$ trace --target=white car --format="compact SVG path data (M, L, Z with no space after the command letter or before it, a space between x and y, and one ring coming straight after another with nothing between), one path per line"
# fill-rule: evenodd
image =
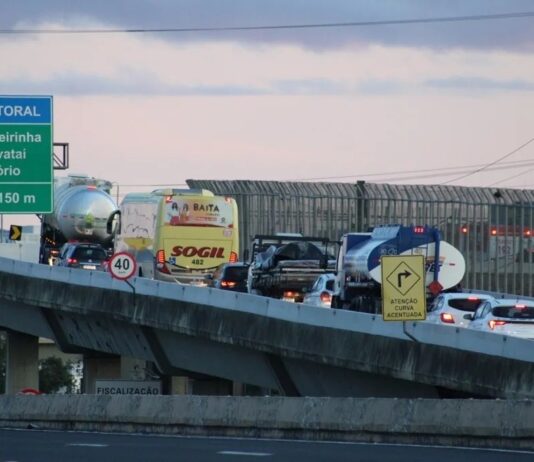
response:
M523 338L534 339L534 301L530 300L512 299L496 299L484 302L477 310L472 317L469 327L474 329L504 334Z
M444 324L460 327L467 327L471 321L463 316L467 314L474 314L476 310L480 307L483 302L495 299L491 295L474 293L454 293L442 293L435 298L429 309L426 320L433 323Z
M332 296L334 288L335 275L331 273L326 273L317 278L309 292L303 297L303 303L327 308L331 308Z

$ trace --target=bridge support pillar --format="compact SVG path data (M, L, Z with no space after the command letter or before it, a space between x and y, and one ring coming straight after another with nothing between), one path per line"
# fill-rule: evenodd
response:
M7 333L6 370L6 394L15 394L26 388L39 389L38 355L39 348L38 343L38 337L31 335L11 331Z
M83 380L82 393L92 394L96 392L96 380L100 379L105 380L121 379L128 380L145 380L146 361L128 357L121 357L117 356L111 357L101 357L90 355L85 355L83 363Z
M244 386L242 383L233 381L235 382L232 382L232 395L235 396L243 396L244 394Z
M101 357L84 355L83 370L82 393L93 394L96 392L96 379L120 379L121 373L121 364L120 357Z
M187 377L183 376L169 376L169 388L168 393L173 395L176 394L184 395L188 395L192 394L192 384L191 380Z
M145 380L146 378L147 361L123 356L120 359L120 376L122 379L133 380Z

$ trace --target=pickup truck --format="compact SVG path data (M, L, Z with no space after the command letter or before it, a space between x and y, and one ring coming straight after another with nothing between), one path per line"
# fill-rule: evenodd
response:
M299 235L274 234L276 235L256 235L253 239L247 286L249 293L296 302L302 302L305 293L309 291L317 277L322 274L333 271L335 267L335 261L329 251L335 244L327 239L315 237L307 237Z

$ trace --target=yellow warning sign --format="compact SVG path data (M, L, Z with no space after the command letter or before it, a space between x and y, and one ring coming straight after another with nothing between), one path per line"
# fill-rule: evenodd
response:
M426 320L426 299L424 257L423 255L401 255L399 256L385 256L381 257L382 303L382 311L384 321L391 321Z
M9 239L12 240L21 240L22 231L22 227L17 225L11 225L10 228Z

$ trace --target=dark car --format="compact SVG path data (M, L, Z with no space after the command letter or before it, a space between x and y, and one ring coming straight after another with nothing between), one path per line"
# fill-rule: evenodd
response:
M215 288L239 292L247 292L248 265L244 263L224 263L217 268L213 275L210 286Z
M78 242L67 242L61 249L56 264L58 266L77 268L89 270L94 270L105 271L108 258L108 254L105 248L99 244Z

